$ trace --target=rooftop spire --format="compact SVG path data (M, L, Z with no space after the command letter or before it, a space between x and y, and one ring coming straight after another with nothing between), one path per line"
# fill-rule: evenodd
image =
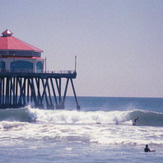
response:
M7 36L11 36L13 34L10 30L6 29L3 33L2 31L2 36L7 37Z

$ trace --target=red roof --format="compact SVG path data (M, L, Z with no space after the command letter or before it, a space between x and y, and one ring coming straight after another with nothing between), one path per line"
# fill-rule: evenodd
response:
M8 30L5 30L2 34L2 36L0 38L0 50L25 50L30 51L43 52L42 50L27 43L11 35L14 34Z

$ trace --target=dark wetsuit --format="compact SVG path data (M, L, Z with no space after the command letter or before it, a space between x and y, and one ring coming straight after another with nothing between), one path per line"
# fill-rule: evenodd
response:
M133 120L133 125L135 126L137 121L139 121L139 118L138 117Z
M150 150L147 146L144 150L144 152L150 152Z

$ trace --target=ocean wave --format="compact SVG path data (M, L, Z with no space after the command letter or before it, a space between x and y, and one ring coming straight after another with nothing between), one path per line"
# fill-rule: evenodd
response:
M129 114L129 117L132 121L135 117L139 117L139 119L136 123L136 125L141 126L163 126L163 113L155 112L151 111L135 110L133 112L132 110Z
M156 112L150 111L139 110L125 111L90 111L86 112L80 111L57 110L45 110L33 109L29 109L29 112L35 117L37 122L46 122L57 123L76 124L118 124L122 124L133 125L133 119L137 117L139 117L139 119L136 124L136 125L141 126L163 126L163 113Z
M33 116L29 110L30 107L24 107L26 108L11 109L0 109L0 121L8 121L12 122L10 121L14 122L12 121L25 122L34 122L35 120L34 116Z
M88 111L86 112L73 110L75 111L63 110L46 110L42 109L32 108L28 105L27 107L19 109L6 109L0 110L0 121L14 121L27 122L46 123L67 124L107 124L128 125L133 125L133 119L137 117L139 117L139 119L136 123L137 126L163 126L163 113L156 112L150 111L139 110L123 111Z
M29 106L24 108L18 109L4 110L0 110L0 130L4 131L1 135L0 139L2 144L4 144L12 138L16 139L18 142L24 140L37 142L35 141L48 142L58 142L62 141L82 143L88 143L110 145L142 145L146 144L163 145L162 136L163 138L162 132L163 128L159 127L143 127L147 125L150 126L163 126L163 113L154 112L150 111L139 110L123 111L90 111L86 112L82 111L54 110L46 110L42 109L32 108ZM138 120L137 125L141 127L132 126L132 121L135 117L139 117L139 122ZM34 121L36 123L28 123Z

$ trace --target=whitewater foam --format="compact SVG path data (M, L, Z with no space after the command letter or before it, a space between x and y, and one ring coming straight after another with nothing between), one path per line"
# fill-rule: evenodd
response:
M134 118L139 117L139 121L135 124L138 126L163 126L163 113L156 112L150 111L138 110L138 109L127 111L85 111L67 110L46 110L42 109L32 108L30 106L26 106L28 107L17 109L1 109L0 112L0 121L12 121L29 122L44 123L65 124L105 124L132 125L132 122Z
M138 110L126 111L86 111L88 112L80 111L58 110L42 110L28 106L23 109L0 110L0 131L8 131L3 133L0 138L2 143L6 143L7 140L10 140L11 136L18 141L22 139L22 140L39 141L66 141L71 142L92 143L116 145L118 144L143 145L147 143L152 144L163 145L162 137L163 129L163 115L162 113L147 111ZM132 121L134 117L139 117L139 121L137 126L132 126Z
M111 124L125 124L132 125L132 120L137 117L139 117L139 122L135 125L144 126L163 126L163 113L154 112L150 111L137 110L127 111L86 111L88 112L80 111L59 110L46 110L34 109L28 108L28 111L31 119L36 119L37 122L55 123L62 124Z

